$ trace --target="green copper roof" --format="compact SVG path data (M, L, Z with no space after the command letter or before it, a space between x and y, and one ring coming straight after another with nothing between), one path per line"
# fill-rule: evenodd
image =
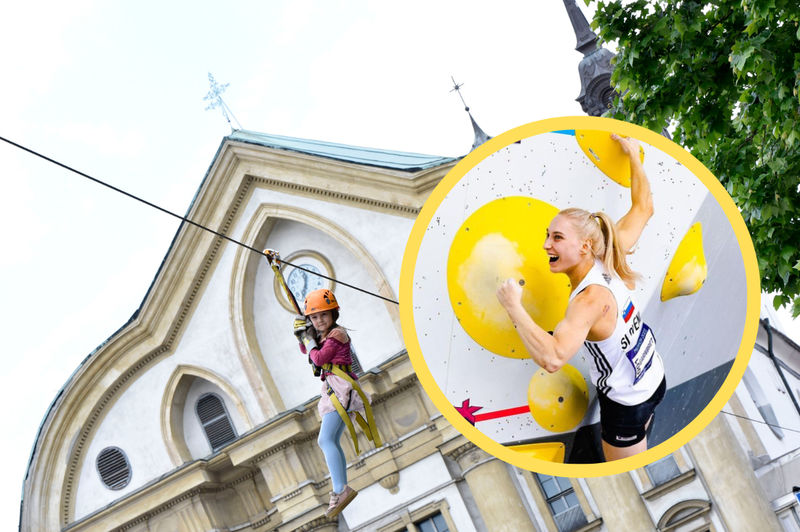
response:
M458 160L459 158L437 156L352 146L322 141L310 140L246 131L237 130L226 138L231 140L314 155L358 164L388 168L404 171L416 171L430 168Z

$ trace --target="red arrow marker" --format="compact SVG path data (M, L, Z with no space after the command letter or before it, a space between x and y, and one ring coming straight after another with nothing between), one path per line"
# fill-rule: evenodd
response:
M466 399L462 403L461 407L453 406L468 422L474 425L476 422L525 414L530 412L530 406L526 406L518 407L480 414L474 414L484 407L478 406L470 406L470 399Z
M517 407L508 409L485 413L474 416L476 422L518 415L530 413L530 408L527 404L526 406Z

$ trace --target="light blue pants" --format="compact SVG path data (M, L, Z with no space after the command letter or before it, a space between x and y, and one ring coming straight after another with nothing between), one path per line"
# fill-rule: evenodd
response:
M346 462L346 458L340 443L340 439L345 428L345 423L337 412L331 412L324 415L322 422L318 439L318 443L323 452L331 477L332 486L335 493L341 493L347 481Z

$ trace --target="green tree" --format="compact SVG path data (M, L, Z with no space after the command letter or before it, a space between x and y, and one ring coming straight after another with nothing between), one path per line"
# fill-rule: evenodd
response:
M659 131L671 123L674 127L674 139L707 166L723 184L739 208L751 234L757 253L763 291L776 292L775 307L791 303L795 318L800 314L800 194L797 187L800 167L800 99L797 92L800 85L800 2L789 0L720 0L707 2L672 0L623 2L598 0L593 26L603 41L619 43L612 83L620 95L607 115Z

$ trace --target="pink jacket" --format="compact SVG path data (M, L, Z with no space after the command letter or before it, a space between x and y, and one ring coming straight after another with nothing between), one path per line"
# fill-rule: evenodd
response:
M333 389L340 402L349 413L350 417L354 420L355 411L360 411L364 416L365 406L360 397L349 382L329 372L323 371L321 377L324 382L321 391L321 397L318 407L321 417L331 412L336 412L327 391L329 386ZM324 340L319 341L319 349L311 349L310 357L315 364L319 366L330 363L337 365L349 365L353 362L350 353L350 340L345 330L338 327L329 332ZM371 403L371 396L364 391L367 400ZM348 374L356 381L357 376L352 372ZM306 354L305 347L300 343L301 351Z
M350 352L350 340L345 330L339 327L337 327L330 331L325 339L319 341L319 349L311 349L310 358L317 366L322 366L329 363L336 365L348 365L352 364L352 358ZM324 381L332 373L323 371L320 379ZM301 351L306 355L306 350L304 345L300 344ZM351 372L350 375L354 380L358 378Z

